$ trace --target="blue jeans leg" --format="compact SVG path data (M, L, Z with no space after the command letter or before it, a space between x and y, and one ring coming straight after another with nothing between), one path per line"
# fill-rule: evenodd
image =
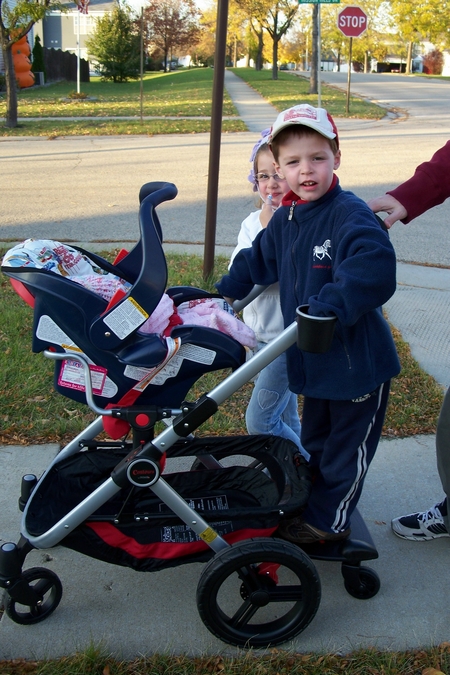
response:
M302 453L305 454L300 442L300 434L301 428L298 410L298 400L297 395L290 391L288 382L286 360L286 356L284 352L261 371L256 380L246 413L246 421L247 429L250 434L266 434L275 435L290 440L295 443Z

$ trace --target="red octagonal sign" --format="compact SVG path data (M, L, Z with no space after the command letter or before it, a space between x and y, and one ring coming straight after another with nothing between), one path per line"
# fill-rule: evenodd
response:
M345 36L350 37L358 37L367 29L367 15L359 6L346 6L338 15L338 27Z

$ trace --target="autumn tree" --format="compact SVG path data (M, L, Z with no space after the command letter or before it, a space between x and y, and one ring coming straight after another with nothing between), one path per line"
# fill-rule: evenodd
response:
M430 41L440 49L444 49L450 45L449 20L449 3L441 0L426 0L419 2L415 0L391 0L391 9L394 22L399 34L408 45L407 67L408 71L411 62L413 43L423 40Z
M164 55L164 70L167 71L168 58L174 51L187 48L196 44L200 37L198 24L199 20L199 13L194 0L149 0L143 12L148 42L153 47L159 48Z
M264 38L265 28L264 23L270 6L271 0L235 0L236 4L240 7L247 17L248 24L255 41L255 54L254 58L255 64L255 69L258 71L262 70L264 60L263 56L264 46Z
M202 14L199 21L199 30L198 39L195 44L191 47L190 52L191 58L194 63L198 65L213 65L215 53L215 40L216 18L216 12L215 8L207 8Z
M269 9L263 23L265 29L269 34L272 40L272 79L278 79L278 49L280 40L284 36L291 26L298 9L298 0L277 0Z
M249 52L249 42L248 37L250 29L246 12L235 0L230 0L228 16L227 37L227 47L229 56L229 60L235 67L237 62L243 56Z
M290 62L296 64L304 61L304 57L306 48L306 35L298 28L290 33L280 44L279 55L281 60L288 63Z
M20 0L12 7L4 0L0 0L0 46L4 56L6 91L6 111L5 126L12 128L16 127L18 114L17 88L13 62L12 49L13 45L28 34L34 24L45 17L48 12L54 10L66 10L59 0Z

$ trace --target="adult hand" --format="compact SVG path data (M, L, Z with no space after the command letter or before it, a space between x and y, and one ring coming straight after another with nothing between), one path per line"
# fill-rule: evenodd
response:
M384 220L386 227L389 228L397 221L407 217L407 211L401 203L391 195L387 194L382 196L368 200L367 204L375 213L384 212L389 215Z

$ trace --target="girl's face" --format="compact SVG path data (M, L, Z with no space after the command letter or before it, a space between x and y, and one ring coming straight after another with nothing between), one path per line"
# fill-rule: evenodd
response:
M287 184L285 179L281 179L277 174L275 168L273 155L269 149L264 149L259 152L256 161L256 169L258 190L262 200L266 203L271 200L271 204L276 209L280 204L283 196L287 190Z

